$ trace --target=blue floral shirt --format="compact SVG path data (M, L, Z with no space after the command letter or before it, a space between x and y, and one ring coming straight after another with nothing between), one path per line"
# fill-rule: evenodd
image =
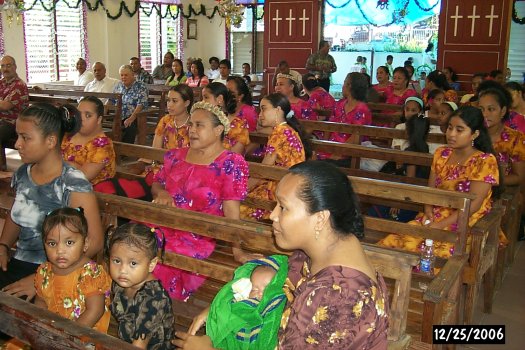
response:
M126 119L131 116L133 112L138 105L142 105L144 109L148 107L148 91L143 82L136 81L127 89L121 81L115 86L114 93L122 93L122 119Z

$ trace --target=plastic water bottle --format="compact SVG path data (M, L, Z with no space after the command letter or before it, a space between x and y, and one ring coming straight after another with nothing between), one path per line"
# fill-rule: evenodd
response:
M425 241L425 245L421 253L420 262L420 272L424 274L431 275L433 275L433 270L435 258L433 248L433 240L431 239L426 239Z

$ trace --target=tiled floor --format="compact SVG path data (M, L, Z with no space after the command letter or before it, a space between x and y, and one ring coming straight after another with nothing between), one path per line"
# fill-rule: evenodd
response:
M470 350L475 349L486 350L484 349L497 350L501 349L510 350L521 350L525 349L525 246L524 242L519 242L517 250L517 254L513 264L510 268L506 270L502 286L496 294L493 306L492 314L481 314L481 305L478 305L475 316L476 323L483 325L505 325L506 329L506 345L474 345L457 347L460 349L466 349Z

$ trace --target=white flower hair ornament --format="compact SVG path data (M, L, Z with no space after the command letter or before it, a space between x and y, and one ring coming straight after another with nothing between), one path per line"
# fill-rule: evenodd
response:
M295 114L293 110L290 110L286 115L286 117L285 115L286 120L290 120L291 118L295 116Z
M203 101L201 101L194 104L191 109L190 114L192 114L195 110L200 109L206 110L214 115L224 127L224 133L226 134L229 132L230 128L230 122L228 118L224 113L220 107Z

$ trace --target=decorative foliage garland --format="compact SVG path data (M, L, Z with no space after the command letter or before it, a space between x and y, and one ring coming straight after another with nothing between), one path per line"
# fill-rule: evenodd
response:
M514 22L519 24L521 25L525 24L525 16L521 18L519 18L517 13L516 6L516 1L518 0L514 0L513 3L512 18Z
M172 6L167 6L163 15L161 12L161 5L155 3L150 6L144 6L137 0L134 4L133 8L128 7L124 1L121 1L117 13L111 13L106 7L103 0L95 0L94 5L88 0L73 0L69 2L66 0L57 0L52 2L50 7L46 7L43 0L36 0L28 7L23 10L26 11L33 9L39 1L44 10L48 12L54 11L58 2L61 1L65 3L69 8L78 8L82 3L86 4L87 9L91 11L97 11L100 6L105 11L108 18L115 20L119 18L125 13L128 17L133 17L140 9L145 15L150 16L154 12L163 19L169 17L176 20L181 15L182 17L187 19L193 17L203 15L210 19L214 18L217 13L220 17L220 9L218 5L211 9L211 14L208 14L204 5L194 7L192 4L189 4L186 11L182 5ZM263 19L261 14L261 18L257 18L257 20ZM177 11L171 10L176 7Z

